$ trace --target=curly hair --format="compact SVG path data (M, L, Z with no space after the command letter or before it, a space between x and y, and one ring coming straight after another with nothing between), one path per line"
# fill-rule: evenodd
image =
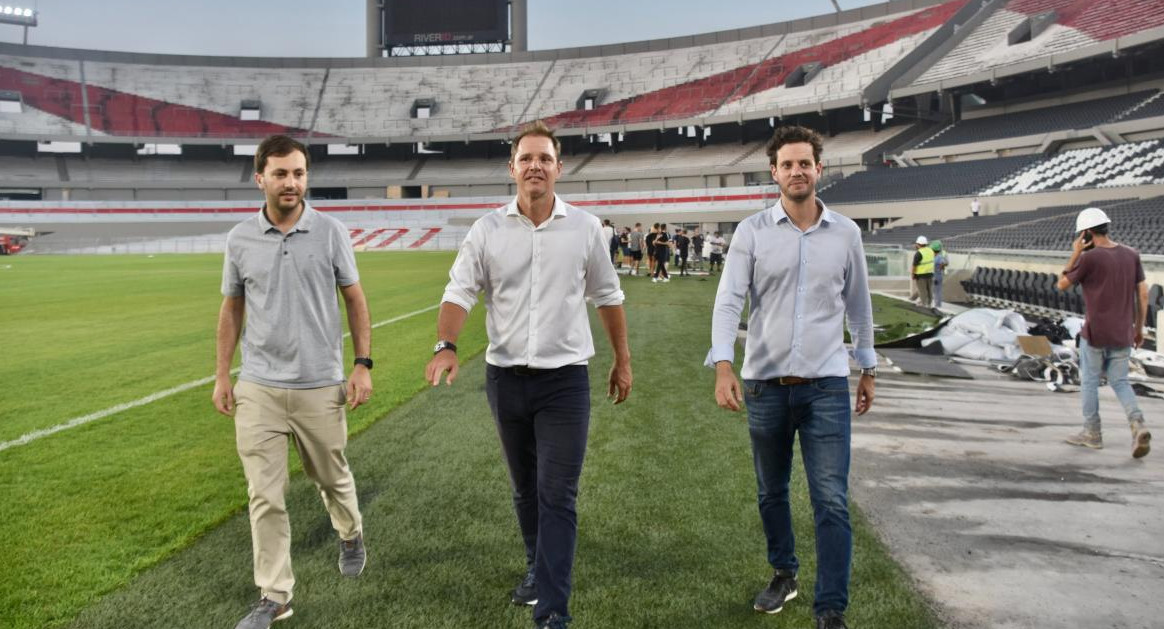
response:
M802 126L783 126L776 129L772 138L767 147L767 154L771 165L777 165L777 152L783 145L795 143L809 143L813 150L814 162L820 163L823 147L823 140L820 134L813 130Z

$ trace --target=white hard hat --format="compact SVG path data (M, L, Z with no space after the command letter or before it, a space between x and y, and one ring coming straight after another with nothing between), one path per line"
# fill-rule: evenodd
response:
M928 244L928 239L924 236L918 236L915 242L915 244L919 245L923 245L923 246Z
M1095 207L1091 207L1081 211L1076 220L1075 233L1111 222L1109 218L1103 210Z

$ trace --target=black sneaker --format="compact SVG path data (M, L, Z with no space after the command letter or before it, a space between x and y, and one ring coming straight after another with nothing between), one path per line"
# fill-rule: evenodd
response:
M556 612L552 612L549 616L540 620L535 621L535 629L567 629L567 624L573 620L570 616L561 616Z
M777 570L767 588L758 593L754 601L754 609L759 612L774 614L780 612L786 602L795 598L798 594L796 574L790 571Z
M829 610L816 617L816 629L848 629L844 619L843 613L837 611Z
M511 592L511 603L518 605L535 605L538 601L534 571L531 566L522 582Z

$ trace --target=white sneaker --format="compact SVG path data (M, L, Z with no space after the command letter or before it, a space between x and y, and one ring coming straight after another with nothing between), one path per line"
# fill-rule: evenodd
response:
M651 283L657 283L660 281L659 278L655 277L653 277L651 281L653 282Z
M661 281L665 283L667 283L671 281L668 277L666 277L661 280Z

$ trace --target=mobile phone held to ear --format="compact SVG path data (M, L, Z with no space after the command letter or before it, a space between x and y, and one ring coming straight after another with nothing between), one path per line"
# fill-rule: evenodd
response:
M1093 236L1090 230L1085 230L1082 236L1082 240L1084 244L1084 250L1089 250L1094 247L1093 240Z

